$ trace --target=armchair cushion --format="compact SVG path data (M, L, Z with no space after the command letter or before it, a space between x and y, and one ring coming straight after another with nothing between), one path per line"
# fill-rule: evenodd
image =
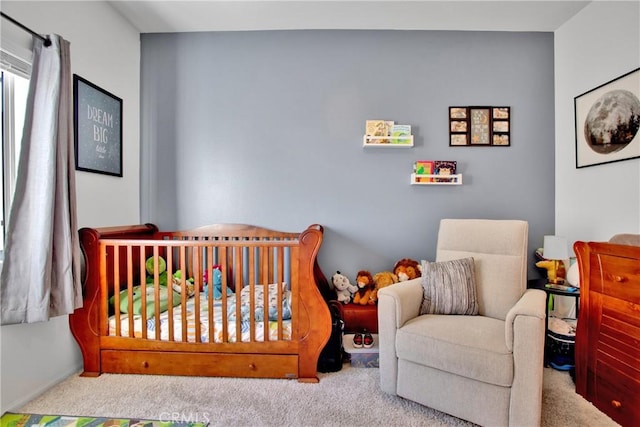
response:
M481 316L461 316L423 315L408 321L402 328L397 330L396 341L396 352L398 358L468 378L499 386L510 387L513 381L513 355L505 343L505 321Z
M476 289L474 259L469 257L450 261L434 262L422 261L422 272L423 298L419 314L472 315L478 315L478 303Z

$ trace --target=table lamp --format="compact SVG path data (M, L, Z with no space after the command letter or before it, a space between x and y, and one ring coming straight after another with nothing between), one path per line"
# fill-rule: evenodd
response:
M560 263L569 258L567 240L565 237L545 235L544 237L543 250L543 256L544 258L553 262L553 272L548 269L548 283L559 284L564 282L564 274L558 274L561 270Z

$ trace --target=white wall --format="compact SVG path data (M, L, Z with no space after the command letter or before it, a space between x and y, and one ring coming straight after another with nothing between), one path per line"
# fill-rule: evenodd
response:
M58 34L71 42L71 63L73 72L123 99L123 178L76 171L78 220L80 227L139 223L139 128L140 44L138 31L104 2L16 2L3 0L0 5L3 12L37 32ZM1 349L0 358L0 413L18 407L69 375L81 370L82 362L78 348L69 331L67 316L62 316L45 323L4 326L0 328ZM1 25L13 25L3 19Z
M625 232L640 233L640 159L636 159L575 169L575 144L574 97L640 67L640 1L626 2L593 2L555 32L556 181L556 234L566 236L571 244L577 240L597 241L608 240L613 234Z

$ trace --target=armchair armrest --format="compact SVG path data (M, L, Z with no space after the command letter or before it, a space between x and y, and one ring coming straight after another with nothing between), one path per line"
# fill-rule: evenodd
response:
M418 316L423 294L421 278L398 283L381 289L378 294L378 317L380 381L382 390L393 395L397 395L397 384L398 362L395 345L397 330L409 320Z
M520 299L508 312L505 321L505 334L506 344L509 350L513 352L514 334L514 324L517 316L524 316L535 317L544 320L546 315L545 309L546 301L546 295L544 291L535 289L527 289Z
M418 316L423 296L422 281L421 277L403 282L400 282L382 289L378 292L379 308L379 321L389 322L393 318L394 328L399 328L409 320ZM394 309L394 313L391 316L386 312L389 307L389 301ZM386 301L381 305L387 307L380 312L380 300Z
M545 318L546 294L543 290L529 289L507 314L505 321L506 346L513 352L514 364L514 376L511 389L510 410L511 417L509 421L509 425L540 425L541 421L542 405L543 367L545 335Z

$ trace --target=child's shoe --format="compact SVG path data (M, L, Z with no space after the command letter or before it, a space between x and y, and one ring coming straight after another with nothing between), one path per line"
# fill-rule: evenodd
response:
M373 347L374 343L374 339L371 333L365 333L363 337L363 347L365 348L369 348Z
M363 344L363 335L360 333L356 333L353 338L353 344L354 348L362 348Z

